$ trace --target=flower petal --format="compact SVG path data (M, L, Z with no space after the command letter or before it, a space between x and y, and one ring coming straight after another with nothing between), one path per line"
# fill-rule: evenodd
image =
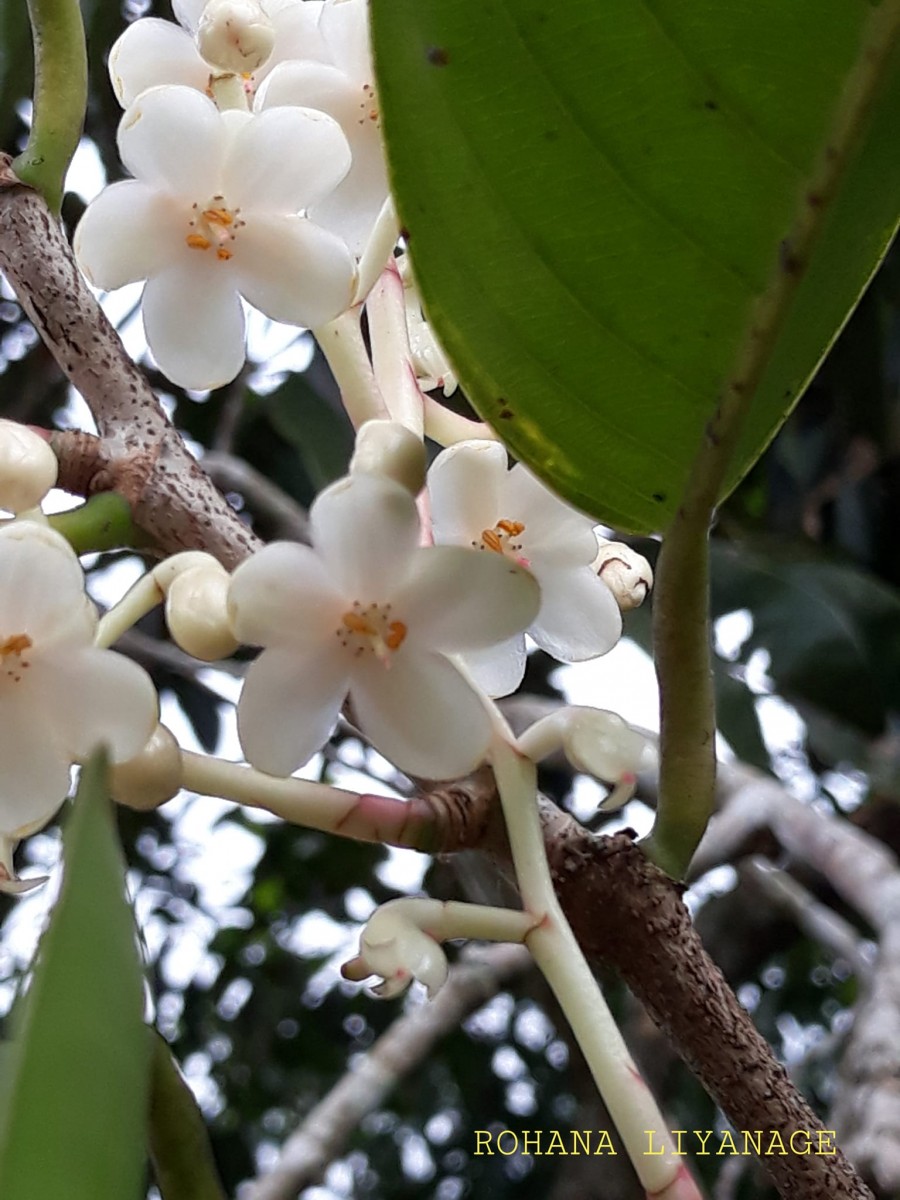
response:
M274 213L294 213L307 209L328 195L347 174L351 163L350 147L338 123L324 112L298 107L271 107L241 125L231 139L225 162L222 185L230 204Z
M229 382L238 374L245 360L243 309L229 264L217 262L188 261L170 267L149 280L144 290L142 303L144 327L148 344L160 368L173 382L187 388L200 389L214 388Z
M355 664L350 693L359 727L383 755L408 774L431 779L454 779L470 772L483 760L490 740L490 722L481 701L452 663L444 657L405 646L393 656L388 670L373 658L362 658Z
M302 655L279 647L264 651L249 668L238 705L238 732L245 756L255 768L273 775L288 776L325 745L333 729L348 688L346 656L330 646L314 655Z
M532 574L501 554L457 546L432 546L415 551L407 578L394 591L394 604L416 640L442 652L465 651L487 647L524 630L537 615L541 604L540 589Z
M23 633L31 637L38 652L61 646L91 645L97 623L95 606L85 597L83 572L75 554L61 536L32 522L18 521L4 527L0 533L0 576L3 586L0 602L0 639Z
M536 564L539 560L561 566L589 566L597 556L598 544L592 521L558 497L521 464L516 464L508 474L503 491L501 505L509 509L499 515L524 522L526 529L522 536L523 552Z
M42 716L52 728L54 739L74 760L82 761L99 745L105 745L113 761L124 761L136 755L148 742L158 722L158 700L156 690L145 670L133 661L113 651L86 647L77 650L42 658L35 666L30 691L39 704Z
M589 566L572 569L556 569L540 574L542 603L540 614L528 631L538 645L552 656L566 662L583 661L606 653L618 642L622 627L621 614L612 593Z
M382 477L360 474L341 479L321 493L310 509L311 541L347 600L356 599L379 603L390 601L407 574L419 540L419 519L414 500L404 488Z
M0 699L0 760L4 764L0 779L0 835L14 839L27 827L37 827L49 820L68 794L70 779L70 764L62 749L48 732L37 706L21 703L18 695L12 696L4 694Z
M207 0L172 0L172 9L177 21L187 30L193 33L197 30Z
M273 71L261 89L257 102L258 108L269 109L277 105L300 105L327 113L339 123L349 143L352 159L349 173L330 195L323 195L311 211L315 220L348 241L354 253L361 254L388 193L387 170L372 86L349 77L341 70L320 62L285 62Z
M199 53L191 36L183 29L166 20L151 17L134 21L115 42L110 52L108 65L111 82L119 103L126 109L143 91L155 86L167 84L179 84L204 92L208 84L210 69Z
M184 247L181 243L186 227L186 217L169 196L137 180L126 180L108 186L88 205L75 232L73 243L74 253L82 270L93 285L109 291L127 284L146 279L176 261Z
M505 641L481 650L471 651L461 656L464 666L479 687L489 696L494 698L508 696L516 690L523 680L527 659L525 639L524 635L519 635Z
M346 604L329 577L321 560L311 548L294 543L274 542L264 547L235 570L229 588L229 611L235 636L245 643L254 645L289 644L292 649L309 653L326 642L337 626Z
M346 244L305 217L252 214L233 244L232 268L240 291L247 301L273 320L314 328L326 323L349 308L355 283L354 263Z
M118 132L118 143L121 160L132 174L152 186L204 205L219 190L227 142L227 128L213 102L200 92L184 86L153 87L139 96L123 115Z
M368 18L368 0L333 0L324 4L319 21L319 31L336 65L352 77L364 80L374 78L370 45Z
M482 530L492 527L504 515L501 511L501 496L507 475L507 454L502 444L481 440L461 442L444 450L437 456L428 473L428 487L431 503L435 542L467 545L480 539Z

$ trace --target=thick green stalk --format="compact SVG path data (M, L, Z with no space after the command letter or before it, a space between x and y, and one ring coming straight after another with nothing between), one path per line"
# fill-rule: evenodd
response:
M41 193L52 211L59 215L66 172L81 137L87 100L87 59L84 29L78 0L27 0L34 46L35 74L32 126L25 150L13 161L12 168L18 178Z
M76 508L49 516L48 523L67 540L78 555L148 545L149 541L133 523L130 506L122 496L113 492L98 493Z
M799 191L796 216L783 241L768 285L755 305L716 408L708 424L677 513L665 537L657 568L654 608L654 652L660 688L660 782L656 825L644 848L652 859L675 877L683 875L707 825L713 806L715 778L715 714L710 655L708 534L742 424L762 380L817 241L829 218L837 188L861 141L871 109L883 81L897 65L897 46L900 39L900 0L885 0L874 8L823 143L822 153Z

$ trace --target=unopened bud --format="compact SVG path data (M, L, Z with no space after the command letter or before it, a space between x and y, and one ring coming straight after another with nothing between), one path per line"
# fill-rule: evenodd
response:
M574 707L566 710L566 718L562 731L562 744L567 757L576 770L605 781L616 781L624 775L635 775L646 766L653 753L652 747L646 738L631 727L615 713L586 707Z
M119 803L138 811L153 810L177 795L182 784L182 763L180 750L174 735L164 726L160 724L145 747L133 758L123 763L111 765L109 771L109 786L112 797Z
M199 52L211 66L220 71L240 75L250 74L266 63L272 53L275 37L273 23L256 0L210 0L201 16L197 35Z
M605 541L593 566L615 598L621 611L628 611L640 606L653 586L653 573L649 563L645 558L623 543Z
M227 600L230 578L228 571L212 560L207 563L187 570L177 575L166 591L166 619L172 638L185 652L202 661L211 662L229 657L237 649L238 643L234 637L228 617Z
M17 514L37 507L57 481L58 461L48 442L28 427L6 419L0 419L0 507Z
M425 449L421 439L399 422L383 420L371 420L364 423L357 433L355 450L350 465L350 473L375 475L388 478L404 487L413 495L418 495L425 483L426 461Z

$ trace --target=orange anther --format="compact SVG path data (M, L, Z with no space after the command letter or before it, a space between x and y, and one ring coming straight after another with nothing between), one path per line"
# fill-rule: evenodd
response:
M227 228L232 225L234 218L233 213L229 210L225 208L214 207L204 210L202 215L209 223Z
M231 250L224 246L217 247L216 255L219 260L226 261L232 257L233 253Z
M365 617L351 611L343 615L342 620L346 628L355 633L372 636L377 632Z
M401 646L407 635L407 627L403 622L395 621L390 623L388 627L389 631L385 639L385 643L390 650L396 650Z
M189 248L205 250L210 248L211 242L207 238L200 234L193 233L186 236L186 242Z
M499 535L493 530L487 529L482 532L482 540L485 546L489 549L496 552L502 553L502 545Z
M4 640L0 645L0 656L5 656L8 654L14 654L19 655L33 645L32 639L27 634L15 634Z
M511 536L517 536L525 531L525 525L520 522L504 519L497 522L496 528Z

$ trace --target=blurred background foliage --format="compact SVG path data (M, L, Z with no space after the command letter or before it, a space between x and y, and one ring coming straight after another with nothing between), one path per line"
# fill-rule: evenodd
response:
M800 404L771 448L723 508L714 536L713 609L720 626L717 678L721 732L738 756L786 781L807 802L823 804L900 852L900 553L900 254L890 255ZM403 1001L377 1003L337 978L336 963L373 905L421 884L412 858L302 830L209 802L184 800L173 813L119 813L144 938L157 1022L183 1066L209 1121L216 1158L228 1192L272 1163L283 1140L403 1009ZM465 1196L629 1199L640 1195L623 1158L475 1156L473 1129L607 1129L583 1066L539 977L530 973L478 1011L418 1066L352 1136L322 1182L302 1195L457 1200ZM185 394L149 368L177 423L200 453L212 452L221 486L264 538L296 534L305 504L346 466L352 435L323 362L314 354L306 371L248 370L234 384L213 395ZM691 896L706 945L819 1112L828 1115L857 988L850 966L804 936L739 863L696 887ZM0 301L0 413L41 426L72 420L66 383L7 290ZM232 675L195 670L166 647L159 618L150 617L127 647L150 668L170 707L207 750L227 744ZM608 993L636 1054L675 1128L717 1128L722 1118L622 986L609 978ZM120 113L107 81L103 59L124 21L115 4L84 0L93 81L86 130L110 179L119 176L114 133ZM24 3L0 5L0 142L13 152L22 141L31 70ZM0 953L0 1002L7 1009L23 967L24 926L39 920L39 903L0 901L7 929ZM750 1160L696 1159L717 1197L758 1200L770 1194ZM421 885L442 898L469 896L491 871L467 856L465 862L435 861ZM321 762L321 777L340 780L350 771L383 778L386 764L340 733ZM572 778L557 770L542 773L547 794L601 831L607 826L577 801ZM525 690L542 697L558 697L550 661L533 656ZM771 846L779 865L827 903L835 901L827 885ZM246 463L278 490L280 508L239 479ZM57 837L52 829L25 848L33 863L53 862ZM648 644L649 610L627 619L627 636ZM125 5L125 16L170 14L162 5ZM63 213L71 229L84 203L70 192ZM90 567L99 581L119 556L108 555ZM656 543L636 543L652 558Z

